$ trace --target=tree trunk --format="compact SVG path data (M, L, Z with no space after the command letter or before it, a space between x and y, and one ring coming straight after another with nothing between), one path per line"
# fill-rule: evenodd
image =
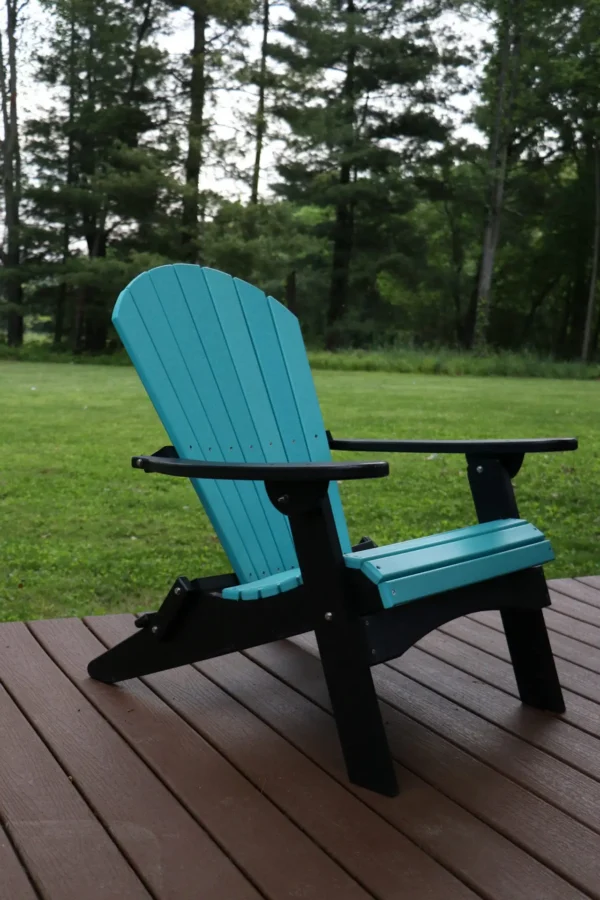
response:
M454 304L454 330L456 342L460 343L462 339L462 328L463 324L462 311L462 284L465 255L462 237L459 226L454 213L452 197L444 199L443 205L450 231L451 256L453 273L451 291ZM449 174L446 170L445 175L447 190L451 192Z
M600 149L596 140L594 147L594 191L595 203L594 232L592 250L592 263L583 340L581 356L583 361L587 361L590 357L595 307L600 247Z
M530 308L525 318L521 338L521 346L527 348L531 343L531 339L534 332L534 327L536 315L545 300L549 295L559 281L559 275L549 281L533 298L531 302Z
M66 184L71 186L74 182L74 109L77 73L75 55L76 38L75 19L72 12L70 25L69 68L69 90L67 136L67 155ZM65 322L68 299L68 286L66 280L66 271L70 255L70 230L71 212L67 209L63 223L62 244L63 279L59 287L55 313L54 332L53 344L56 348L61 346L65 329Z
M64 279L58 287L58 291L55 310L53 337L53 346L58 349L62 344L65 327L65 315L67 303L67 287Z
M483 350L487 346L490 316L490 302L496 252L498 245L506 179L508 151L511 127L510 120L517 86L520 51L520 36L516 20L522 0L510 0L509 7L504 13L500 51L500 65L498 75L495 116L490 141L490 161L489 165L490 183L489 196L483 240L480 268L477 289L476 312L472 344L478 350Z
M600 338L600 316L598 316L596 321L596 325L594 331L591 343L590 352L590 359L594 359L596 355Z
M204 128L204 112L206 92L205 54L206 48L206 35L208 20L203 0L199 0L198 5L193 10L194 43L191 53L190 106L187 130L188 148L185 166L186 191L183 198L180 239L183 258L190 262L196 262L198 254L197 246L199 213L199 181L202 163Z
M290 312L297 316L297 298L296 275L296 270L291 270L287 276L285 286L285 297L286 305Z
M0 38L0 98L4 133L2 143L2 186L4 198L4 220L6 236L6 249L2 251L2 261L6 274L5 288L8 305L8 343L12 346L19 346L23 343L24 330L22 296L20 213L21 196L20 148L17 97L17 32L19 24L18 18L25 5L19 0L6 0L6 36L8 55L6 59L1 33Z
M270 23L270 0L263 0L262 17L262 40L259 79L259 92L256 119L256 129L255 154L251 187L251 196L250 201L253 206L258 204L261 161L266 130L266 121L265 112L268 42Z
M354 240L354 205L348 195L348 188L351 182L351 163L349 158L354 140L355 108L355 70L356 56L355 25L353 19L355 12L354 0L347 0L346 11L350 17L347 31L350 41L346 63L346 74L342 90L343 114L345 133L342 148L342 159L340 167L338 183L340 190L340 196L336 206L332 260L332 269L326 319L326 347L331 351L339 345L339 337L335 331L335 327L344 314L349 287L351 259Z

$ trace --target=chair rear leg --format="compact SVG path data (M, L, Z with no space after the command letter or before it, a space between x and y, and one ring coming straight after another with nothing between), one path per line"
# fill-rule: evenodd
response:
M351 620L328 622L315 630L326 681L349 779L354 784L390 797L396 796L399 791L395 770L371 673L368 652L361 621Z
M520 697L524 703L533 707L557 713L565 712L565 705L542 609L509 609L500 611Z

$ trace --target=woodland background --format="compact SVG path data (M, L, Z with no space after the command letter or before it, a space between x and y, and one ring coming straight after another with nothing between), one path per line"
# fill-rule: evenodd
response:
M42 0L3 0L0 52L0 343L19 348L26 331L37 332L66 354L105 354L119 347L109 316L119 290L141 270L169 261L200 262L245 278L286 302L301 318L308 343L317 349L453 347L477 352L514 351L566 359L598 359L600 322L596 300L600 243L600 0L475 0ZM224 136L218 114L225 105L234 110L234 126ZM33 113L22 98L25 79L37 98Z

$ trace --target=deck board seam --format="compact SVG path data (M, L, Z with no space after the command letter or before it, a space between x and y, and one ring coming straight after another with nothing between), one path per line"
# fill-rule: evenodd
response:
M353 797L353 799L371 813L375 815L395 830L414 846L443 868L453 877L467 887L474 895L486 900L483 894L465 878L451 869L443 862L424 849L421 845L387 818L365 802L350 789L346 781L331 774L323 765L308 754L285 736L279 729L275 728L258 713L245 704L240 698L217 682L209 675L201 671L193 664L194 668L221 690L246 709L249 713L255 717L303 756L313 765L319 769L329 778ZM242 652L242 655L261 668L265 668ZM287 685L294 691L304 697L303 693L291 685ZM336 864L341 865L335 858ZM284 679L278 679L285 683ZM355 880L356 876L351 875Z
M450 662L430 648L426 648L417 643L417 648L423 653L438 661L454 668L471 678L475 679L482 684L495 689L514 699L519 699L518 690L516 686L511 690L478 674L474 674L468 667L460 666L455 661ZM598 707L600 712L600 702L591 698L563 685L562 689L564 694L568 713L569 705L568 701L570 697L582 699L589 703ZM478 645L474 645L452 633L444 632L445 637L456 640L463 644L482 653L486 653L493 659L510 666L509 662L488 652ZM565 723L600 741L600 733L591 731L582 724L574 720L564 719ZM457 700L457 705L461 705Z
M466 712L499 729L513 738L552 758L600 784L600 775L594 775L570 760L538 744L518 733L507 728L499 721L473 709L459 698L449 697L437 688L431 686L416 675L405 672L386 662L387 667L419 685L439 697L446 702L459 707ZM600 740L596 734L588 735L598 741L598 751L600 755ZM570 727L577 728L569 722L564 722ZM492 689L496 689L495 685L489 684ZM429 654L432 658L437 659L434 654ZM587 734L583 729L577 729ZM450 662L445 665L452 665ZM478 676L469 676L475 678Z
M535 796L540 800L544 802L558 810L567 817L572 819L591 831L600 835L600 826L596 827L564 810L559 804L542 795L531 787L527 782L518 780L517 778L504 772L489 761L477 756L472 752L464 748L460 743L438 731L435 728L424 725L415 715L400 709L394 704L387 701L381 701L386 703L398 712L406 716L432 732L442 739L447 741L460 750L494 771L498 774Z
M23 707L9 687L0 679L2 686L21 715L32 729L81 799L92 815L104 831L111 842L149 894L155 900L162 900L147 883L142 873L139 872L137 867L130 858L128 854L115 838L107 824L88 798L82 786L69 772L41 730L37 728L35 723ZM25 623L30 635L29 623ZM46 654L53 664L55 663L50 656ZM40 645L42 652L46 651Z
M162 702L179 715L186 724L194 730L197 735L208 743L230 765L254 788L261 793L269 803L306 837L340 869L351 879L357 883L367 894L376 900L376 896L370 888L359 878L347 869L344 863L339 860L325 847L301 824L273 799L262 792L260 785L246 774L231 758L220 749L204 734L198 728L194 723L183 714L177 711L142 677L141 680L158 698ZM239 703L238 698L228 692L203 673L195 670L199 675L204 677ZM271 729L293 747L294 745L274 729ZM263 723L270 727L268 723Z
M179 796L173 790L160 774L146 759L139 754L136 747L107 716L99 706L89 697L81 691L78 684L43 645L35 634L33 635L53 662L63 674L79 692L84 700L97 712L106 723L127 745L135 754L136 758L157 778L173 798L190 816L208 837L230 861L241 874L255 889L264 900L269 900L265 893L243 869L237 861L232 857L230 852L220 843ZM122 854L126 855L122 849L118 848Z
M465 636L458 637L453 633L446 630L445 624L438 629L441 633L447 637L455 638L468 646L480 651L486 653L494 658L506 663L508 661L492 649L488 648L483 648ZM590 672L596 675L600 675L599 671L591 669L580 664L565 656L562 656L555 652L553 656L585 672ZM502 627L495 627L485 622L475 619L470 619L473 623L480 627L491 631L497 634L504 634ZM589 700L590 702L598 704L599 703L576 690L570 689L572 693Z
M590 575L586 576L578 576L568 579L556 579L548 581L549 588L555 590L559 589L559 586L566 583L573 582L577 583L599 594L599 601L600 599L600 587L589 583L589 579L600 576L593 576Z
M548 870L585 896L593 900L592 895L586 892L581 886L561 872L555 869L529 849L521 844L511 833L501 830L486 820L480 815L464 806L462 803L440 789L437 785L432 783L423 775L415 771L404 761L400 762L394 755L392 750L395 763L408 771L414 776L428 785L434 791L444 797L464 812L501 837ZM405 838L413 843L456 878L461 881L471 890L479 896L484 897L484 894L464 876L450 868L449 864L429 851L403 831L396 825L383 815L379 813L371 807L367 807L369 808L402 834ZM254 663L285 684L292 690L299 694L306 700L332 717L330 710L323 706L313 698L278 674L274 672L260 662L251 657L247 657ZM438 733L423 723L411 716L407 716L415 721L422 727L437 735ZM544 798L538 798L559 810L559 811L569 818L574 818ZM397 710L395 706L379 697L380 704L389 706L404 715L402 710ZM591 831L596 832L584 823L578 823L582 824ZM478 758L478 762L485 766L487 764ZM347 789L347 785L341 782L337 782ZM508 778L503 772L498 774ZM443 741L448 739L442 736ZM529 790L526 786L524 790ZM245 651L242 655L246 656ZM455 743L450 740L449 743ZM459 749L464 750L460 746Z
M162 697L148 680L142 676L139 680L156 696L160 703L166 706L216 752L229 765L237 771L239 775L255 789L260 792L265 799L296 828L302 833L339 868L361 887L369 896L376 898L372 891L366 886L316 840L314 836L288 814L282 807L261 791L260 786L247 776L240 767L236 764L208 737L200 731L187 717L172 706L167 700ZM146 760L140 757L145 764L153 771L175 798L198 823L208 835L236 866L247 880L268 900L265 893L255 882L233 855L233 851L224 846L198 818L188 806L163 779ZM108 648L108 644L92 630L82 618L83 623L99 642ZM120 730L107 718L106 720L117 733L121 734ZM188 666L202 676L207 677L193 666ZM125 736L121 735L126 742L130 743ZM131 745L133 750L137 753L137 748ZM233 697L238 703L237 698Z
M557 615L563 618L586 626L587 630L592 630L592 635L597 631L600 638L600 626L585 620L581 620L574 616L564 612L559 609L555 608L552 611ZM562 630L555 624L547 623L548 630L564 636L576 641L584 646L589 646L599 651L600 645L584 639L580 637L576 637Z
M567 655L555 647L553 647L553 653L555 658L560 659L585 671L593 672L596 675L600 675L600 664L595 668L583 665L581 662L576 662ZM547 624L548 631L566 638L571 641L580 645L582 649L589 647L600 652L600 648L596 646L585 643L578 639L559 631ZM494 632L503 634L504 632L500 625L497 626L469 615L465 617L479 625L488 628ZM491 655L501 659L497 654L489 651ZM444 632L444 626L440 626L440 631Z
M41 886L38 886L37 882L33 874L29 871L19 847L14 838L8 821L2 817L0 812L0 830L6 839L8 844L11 848L32 889L34 896L40 900L44 900L44 895ZM7 690L3 684L4 689Z
M493 831L560 878L587 896L591 896L579 885L563 873L557 870L517 840L514 835L507 831L502 830L484 819L483 816L467 808L459 801L428 780L425 776L417 772L406 762L399 762L394 755L396 762L416 777L425 782L434 790L471 816ZM401 710L392 703L379 697L379 701L382 705L390 707L401 715L405 715L420 726L456 747L461 751L470 756L483 766L487 766L498 774L557 810L567 818L572 820L595 834L600 832L600 828L597 829L578 819L547 798L530 789L529 785L520 782L466 750L454 741L422 722L415 716ZM292 689L301 694L305 699L331 715L330 711L301 690L292 685L284 678L265 667L259 661L253 660L258 665L264 668ZM432 857L446 868L448 868L443 862Z
M568 598L597 611L600 606L600 591L597 589L583 582L577 582L584 587L598 594L598 603L592 603L579 596L575 596L568 591L568 587L564 587L563 584L558 584L550 586L550 591Z

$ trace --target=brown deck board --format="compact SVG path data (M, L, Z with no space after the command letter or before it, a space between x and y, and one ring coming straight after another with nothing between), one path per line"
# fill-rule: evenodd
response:
M375 673L380 697L393 697L392 705L399 710L508 777L594 830L600 832L600 783L559 760L529 745L488 721L459 706L388 666ZM549 727L552 722L551 717L546 717Z
M44 896L64 900L79 900L83 895L91 900L127 898L148 900L149 894L59 765L4 689L0 687L0 816L35 883L44 884Z
M562 585L554 589L550 592L553 609L558 612L573 619L596 627L600 627L600 603L596 606L563 592L569 590L568 585L564 587Z
M412 652L390 664L392 668L473 713L494 724L597 780L600 780L600 740L574 727L560 717L551 718L546 714L537 710L523 707L519 700L487 683L474 683L472 677L437 658L433 658L417 647Z
M215 749L152 690L140 681L134 681L124 690L109 688L86 677L85 668L88 661L105 648L80 620L35 622L30 626L52 657L119 732L144 759L219 843L235 850L235 859L269 898L285 896L294 889L305 899L327 897L331 900L351 900L369 896L299 829L267 799L266 795L251 784ZM108 637L131 629L131 619L126 616L124 621L107 619L89 620L93 630ZM156 678L172 694L173 679L167 674ZM199 690L194 699L201 699Z
M557 629L556 624L556 619L550 615L550 611L545 610L544 615L547 622L552 648L556 657L572 662L593 672L600 674L600 649L588 643L583 643L575 637L568 635ZM488 626L503 634L500 616L498 612L482 612L469 617L471 620Z
M243 657L236 655L200 665L225 691L221 690L193 667L184 667L166 677L162 675L147 677L146 681L194 726L209 736L214 745L235 762L263 792L274 799L280 807L369 890L382 898L397 897L399 880L404 883L408 897L471 898L473 893L350 793L345 785L338 784L277 733L268 727L236 700L244 688L241 682L222 684L217 675L223 669L236 679L236 665L244 662ZM131 623L120 617L105 617L89 624L113 644L130 631ZM337 769L344 780L341 754L336 742ZM310 723L302 722L300 727L310 727Z
M594 848L598 846L597 834L509 780L390 706L385 702L384 715L395 758L420 775L474 814L594 896L600 891L600 861ZM560 882L544 879L530 858L522 858L515 848L495 840L493 832L464 821L465 816L451 814L459 841L449 846L455 864L463 864L467 873L482 867L480 878L495 879L491 896L514 896L513 865L519 882L539 884L540 896L566 896L567 888ZM318 661L289 643L279 654L273 645L248 652L252 656L324 708L330 707ZM385 666L374 671L380 698L396 703L399 694L386 677ZM496 870L486 871L484 862L491 857L506 860L501 878ZM472 846L485 847L488 852L481 855L472 853ZM575 861L572 846L586 847ZM431 803L419 807L425 820ZM407 822L426 827L422 819L417 817ZM442 832L434 836L442 843L450 837ZM411 784L404 774L404 789ZM388 814L398 816L395 805ZM314 652L312 642L305 644Z
M5 830L0 825L0 900L14 900L18 898L22 900L37 900L38 896L30 881L26 870L23 866L10 842Z
M592 576L590 577L586 577L574 579L554 581L551 584L557 588L568 585L570 590L573 589L577 590L580 585L593 588L598 592L600 592L600 576ZM589 602L595 603L594 594Z
M21 708L77 785L96 814L107 826L114 840L158 898L197 898L194 884L203 883L203 898L257 898L259 894L224 853L207 835L172 795L54 664L24 625L8 623L1 627L11 643L0 655L0 677Z
M422 898L429 900L600 900L600 577L551 582L552 607L546 614L568 711L558 718L521 706L498 614L486 613L448 623L401 658L373 670L401 786L400 796L391 800L348 784L313 636L309 635L110 687L87 679L86 665L100 650L132 632L130 615L0 625L0 900L188 900L285 900L290 897L335 900Z
M550 586L553 591L563 593L588 605L600 607L600 576L587 578L551 581Z
M507 662L510 662L509 652L501 626L495 619L490 627L471 618L465 618L448 623L440 629L439 633L455 637L470 645ZM556 665L562 686L600 705L600 673L594 672L558 655L556 635L551 634L550 638L555 654ZM465 649L465 657L469 654Z
M418 648L439 660L485 683L493 686L517 698L518 692L513 670L508 658L508 649L505 660L451 634L446 630L429 634L419 642ZM565 679L562 678L566 707L566 712L561 716L562 720L600 737L600 678L595 694L597 702L565 688ZM471 638L480 628L482 646L488 646L490 630L470 622ZM582 686L586 684L588 691L593 691L593 686L589 686L589 672L580 669ZM454 622L454 634L462 635L462 622ZM479 687L478 683L473 686L476 691ZM465 638L470 635L467 631Z

